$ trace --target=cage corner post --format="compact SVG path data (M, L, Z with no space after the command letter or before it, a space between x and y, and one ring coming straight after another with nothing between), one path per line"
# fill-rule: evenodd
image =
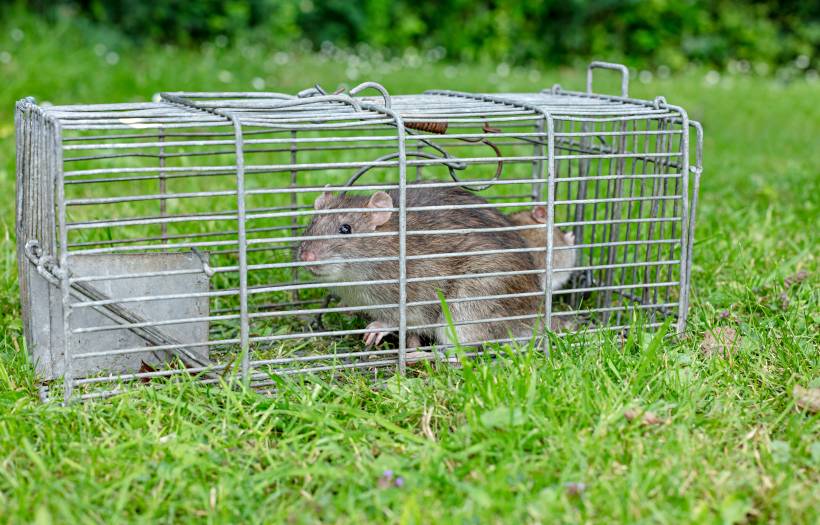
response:
M692 193L689 211L689 226L687 244L687 249L688 257L685 269L686 274L685 297L687 313L691 291L691 275L695 230L695 219L701 178L703 170L703 128L700 122L691 120L688 122L695 130L696 135L695 156L695 165L690 168L694 176L693 178ZM688 199L690 197L686 196L684 198Z
M240 321L240 353L242 382L244 387L250 387L250 352L249 333L248 288L247 240L246 223L245 180L244 151L244 141L242 123L236 115L228 115L233 124L235 133L236 165L237 217L237 235L239 267Z
M687 267L691 263L689 255L689 189L688 185L689 179L689 120L687 112L681 106L667 105L668 110L676 112L680 115L681 131L681 142L680 146L681 156L680 168L681 190L680 194L681 206L680 264L678 311L678 316L676 326L676 335L681 336L685 332L688 309L688 274Z
M62 316L64 363L64 404L71 403L74 387L75 375L71 331L71 316L73 308L71 304L71 279L68 248L68 235L64 172L63 167L62 133L60 123L52 120L51 124L54 142L53 146L55 155L52 166L55 176L59 231L59 278L62 297Z

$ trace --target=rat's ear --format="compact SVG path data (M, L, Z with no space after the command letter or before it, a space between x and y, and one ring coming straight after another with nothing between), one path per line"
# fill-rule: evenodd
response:
M392 198L386 192L380 191L372 195L367 205L368 208L393 208L393 203ZM392 211L386 211L382 212L376 212L368 213L371 224L375 230L375 228L386 223L390 218L392 214Z
M531 215L534 220L539 223L545 224L547 221L547 212L545 206L535 206L532 210Z
M325 209L329 207L333 196L330 192L324 192L315 200L314 205L315 210Z

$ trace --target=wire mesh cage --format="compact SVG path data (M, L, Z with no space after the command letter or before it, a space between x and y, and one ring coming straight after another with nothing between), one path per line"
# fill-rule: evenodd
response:
M258 389L272 388L280 376L309 372L390 374L427 359L449 359L447 350L458 344L469 355L493 352L496 344L517 340L549 345L547 334L626 330L637 311L651 328L675 318L680 331L686 319L697 191L701 169L702 129L677 105L628 98L628 70L622 65L597 62L588 67L586 92L564 91L558 86L535 93L479 94L436 90L392 97L381 85L370 82L330 95L317 86L292 96L278 93L163 93L154 102L40 107L28 98L17 104L17 232L20 285L26 341L47 396L61 394L68 400L108 396L132 385L182 374L212 384L231 372ZM594 68L616 69L623 77L620 97L592 93Z

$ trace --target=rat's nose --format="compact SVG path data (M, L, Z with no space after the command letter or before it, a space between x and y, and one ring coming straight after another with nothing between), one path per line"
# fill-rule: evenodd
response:
M304 250L303 252L302 250L301 257L302 261L307 262L312 262L316 261L316 256L314 252L308 250Z

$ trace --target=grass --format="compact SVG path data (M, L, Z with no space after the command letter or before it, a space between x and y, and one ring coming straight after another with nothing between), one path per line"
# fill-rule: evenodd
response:
M293 92L317 82L331 87L354 72L350 61L237 46L190 51L167 48L133 49L113 35L63 22L49 26L21 15L0 21L0 50L9 60L0 62L0 187L7 196L0 209L0 523L199 522L290 522L523 523L527 522L816 523L820 517L820 416L797 408L791 393L795 385L819 387L817 235L820 174L818 84L800 81L786 85L764 78L728 76L711 85L700 70L632 86L633 95L650 98L657 94L687 108L706 128L706 154L693 268L693 301L687 335L678 341L635 330L629 341L591 340L579 347L558 346L548 360L531 352L454 369L428 370L378 389L358 379L329 383L313 376L282 383L277 397L179 383L67 408L38 402L34 373L25 356L19 318L13 233L14 149L12 101L28 95L56 103L143 100L159 90L250 90L256 77L270 89ZM391 92L411 92L432 87L488 91L527 90L560 82L567 88L580 88L583 77L576 71L496 73L494 67L428 64L412 67L371 62L354 66L360 76L381 80ZM704 354L700 348L704 335L718 327L736 328L741 339L728 357ZM629 409L651 410L661 425L624 417ZM801 269L810 272L804 281L786 288L783 279ZM614 93L614 81L599 88Z

